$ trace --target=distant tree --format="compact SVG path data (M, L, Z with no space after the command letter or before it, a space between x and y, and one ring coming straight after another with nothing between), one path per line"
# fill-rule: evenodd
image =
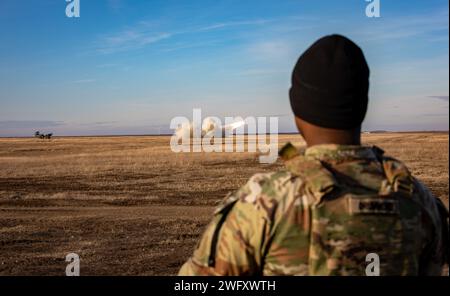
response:
M40 137L40 132L38 131L36 131L34 136L36 137Z

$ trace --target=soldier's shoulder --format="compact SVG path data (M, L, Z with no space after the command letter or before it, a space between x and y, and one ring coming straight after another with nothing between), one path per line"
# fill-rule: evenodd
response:
M262 199L268 202L278 202L286 196L296 186L299 180L289 171L284 169L279 171L267 173L259 173L252 176L248 181L236 194L240 201L246 203L254 204L258 202L258 200Z
M306 158L302 155L298 155L284 160L285 167L279 171L267 173L261 173L253 175L245 185L235 193L235 197L242 202L256 205L261 202L268 203L282 203L286 205L295 201L296 198L304 195L308 192L317 193L325 193L335 185L335 180L331 173L324 167L320 161Z
M293 202L298 196L299 189L301 185L301 180L296 176L286 169L274 172L266 173L259 173L252 176L245 185L235 192L228 195L225 199L224 203L216 209L216 213L222 211L228 207L233 207L235 212L242 213L242 216L258 216L271 223L279 217L283 215L283 211L287 209L289 204Z

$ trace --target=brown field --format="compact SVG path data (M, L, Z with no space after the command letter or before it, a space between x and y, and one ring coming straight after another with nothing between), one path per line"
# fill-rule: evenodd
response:
M255 154L245 153L188 153L176 154L170 151L168 136L140 137L104 137L56 138L50 141L34 139L0 139L0 275L65 275L65 255L74 252L81 256L81 275L174 275L191 253L205 225L209 221L214 205L230 191L237 189L254 173L273 170L282 166L281 162L271 165L260 165ZM449 166L448 133L384 133L363 135L364 143L381 147L390 155L403 160L415 175L431 188L432 192L448 205ZM289 141L299 146L304 144L299 135L281 135L280 146Z

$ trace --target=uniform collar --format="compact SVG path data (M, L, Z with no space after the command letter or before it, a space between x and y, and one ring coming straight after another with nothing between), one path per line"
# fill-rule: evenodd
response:
M325 144L312 146L303 151L301 151L294 147L291 143L287 143L280 151L279 154L283 160L288 160L297 156L302 155L306 158L326 161L327 160L335 161L354 160L361 159L376 160L385 152L376 146L371 147L367 146L350 145Z
M357 160L357 159L376 160L377 158L376 152L375 152L373 147L356 145L347 145L325 144L318 145L312 146L306 149L304 154L306 158L312 158L325 161L329 160L334 161Z

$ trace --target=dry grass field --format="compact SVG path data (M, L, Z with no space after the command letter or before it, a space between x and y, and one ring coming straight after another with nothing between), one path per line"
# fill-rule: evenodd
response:
M249 153L172 153L169 146L169 137L163 136L135 137L100 137L56 138L51 140L27 139L0 139L0 275L65 275L65 255L74 252L81 256L81 275L174 275L190 254L205 225L209 221L214 205L230 191L237 189L254 173L274 170L282 166L280 162L270 165L260 165L256 155ZM402 159L417 177L421 179L448 205L449 166L448 133L385 133L363 135L363 143L381 146L389 155ZM289 141L300 147L305 144L298 135L280 135L280 146Z

